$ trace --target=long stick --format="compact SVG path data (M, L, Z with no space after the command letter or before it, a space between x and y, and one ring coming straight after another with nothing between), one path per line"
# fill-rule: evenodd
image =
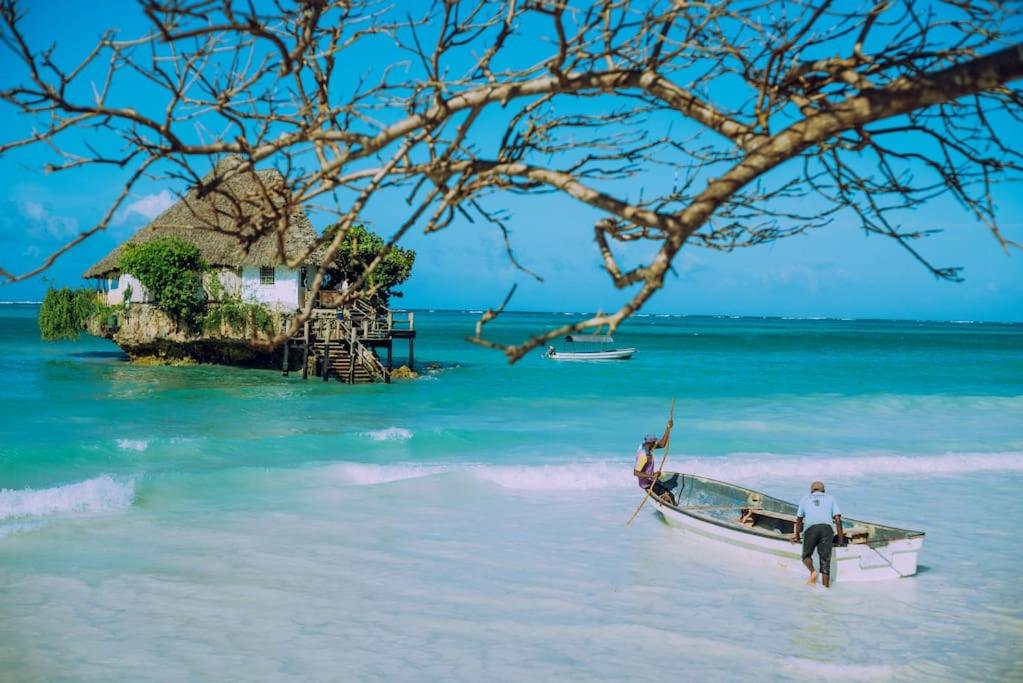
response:
M627 522L626 526L629 526L639 513L642 508L651 496L651 492L654 486L655 482L651 482L651 485L647 488L643 499ZM665 451L659 466L656 472L662 472L670 449L670 443L671 435L669 431L668 441L665 445ZM673 421L675 402L675 398L672 398L669 421Z

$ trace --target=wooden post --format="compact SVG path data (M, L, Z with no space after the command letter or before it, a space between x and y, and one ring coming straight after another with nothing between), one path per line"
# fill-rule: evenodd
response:
M392 362L392 354L393 340L389 338L387 341L387 358L385 379L385 383L389 384L391 380Z
M290 340L290 336L283 342L282 365L282 376L286 377L289 376L289 360Z
M329 378L330 360L330 342L332 326L332 321L326 320L322 322L325 332L324 354L323 361L323 366L321 370L322 374L322 381L326 382Z
M303 355L302 377L305 381L308 377L308 366L309 348L310 324L307 319L304 324Z
M352 325L350 333L350 343L349 366L349 378L348 380L349 384L354 384L355 378L355 372L356 350L355 346L356 342L356 334L355 327Z
M414 312L409 310L408 314L409 330L414 330Z
M414 338L409 336L409 351L408 355L409 359L409 369L414 371Z

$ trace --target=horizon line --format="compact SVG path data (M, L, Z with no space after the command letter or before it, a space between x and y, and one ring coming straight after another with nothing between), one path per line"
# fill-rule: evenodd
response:
M805 321L872 322L902 322L964 324L989 324L1012 325L1023 324L1021 320L983 320L882 317L811 316L736 314L683 313L635 313L627 319L642 318L688 318L743 319ZM598 312L578 311L506 310L502 314L539 315L572 316L595 316ZM482 315L485 309L450 308L436 307L416 307L404 309L391 309L427 313L458 313L474 315ZM42 300L0 300L0 305L41 305Z

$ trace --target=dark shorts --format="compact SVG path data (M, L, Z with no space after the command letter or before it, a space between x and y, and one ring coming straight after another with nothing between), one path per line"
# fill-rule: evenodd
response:
M664 493L672 494L673 500L674 498L673 490L677 486L678 474L675 474L666 479L655 481L651 488L651 493L656 496L660 496Z
M803 538L803 550L802 555L803 559L811 557L816 548L819 560L820 574L830 574L830 565L834 532L830 524L816 524L805 530Z

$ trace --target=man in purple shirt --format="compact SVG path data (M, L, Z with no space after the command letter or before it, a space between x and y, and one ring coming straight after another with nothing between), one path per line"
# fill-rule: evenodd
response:
M662 436L659 441L655 434L647 434L642 443L637 449L634 470L639 486L644 489L649 489L652 496L659 498L673 505L678 504L671 490L676 486L677 474L666 480L661 480L661 472L655 470L655 464L653 450L666 447L674 421L670 419Z

